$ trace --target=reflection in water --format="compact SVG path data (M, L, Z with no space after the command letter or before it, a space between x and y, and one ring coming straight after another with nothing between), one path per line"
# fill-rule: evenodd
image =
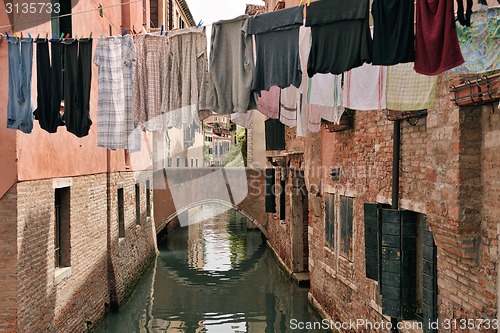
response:
M119 312L108 315L96 332L205 332L213 333L240 332L270 333L279 332L293 332L290 328L290 320L305 321L320 321L317 317L311 318L307 301L307 290L296 287L280 270L257 229L251 227L243 216L234 211L229 211L209 220L176 230L163 243L159 244L160 253L156 261L144 276L128 302L120 308ZM204 205L203 210L213 208Z

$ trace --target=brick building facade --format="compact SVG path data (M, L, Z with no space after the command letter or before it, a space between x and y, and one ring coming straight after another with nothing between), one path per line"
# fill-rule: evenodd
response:
M498 101L482 106L456 106L451 100L450 86L460 81L460 77L442 73L439 77L437 102L424 118L401 121L398 200L396 209L392 209L392 183L394 122L389 120L386 111L356 111L352 128L338 132L329 132L326 123L319 134L308 134L306 138L295 138L295 128L286 128L285 149L267 151L268 168L273 168L276 188L286 187L284 196L278 190L275 198L275 212L268 214L269 242L290 274L298 272L297 265L302 260L298 252L308 253L308 265L304 270L310 274L310 301L325 318L340 322L361 319L377 323L390 323L391 316L405 319L404 326L414 328L421 322L425 332L431 332L428 321L441 320L440 332L493 332L498 315L498 218L500 211L498 196L500 185L498 177L499 120ZM294 233L297 217L293 212L298 210L294 185L302 176L307 190L306 211L303 221L307 226L308 240L306 244L299 243ZM488 321L491 325L480 328L446 327L446 321L458 323L475 319ZM400 251L394 254L387 244L393 240L386 233L395 220ZM398 258L398 274L391 272L390 252ZM391 331L366 327L343 330L351 332ZM268 11L275 9L279 1L266 1ZM299 1L284 1L286 8L297 5ZM396 308L389 309L392 301L397 302ZM397 295L388 295L394 286ZM423 330L401 329L418 332Z
M130 154L123 150L111 151L97 147L97 67L92 65L90 116L93 122L88 136L77 138L61 126L56 133L50 134L42 130L35 119L32 133L27 134L4 127L0 128L0 171L4 176L0 180L0 253L2 260L0 267L0 332L87 332L99 322L110 308L117 307L125 301L143 272L156 255L156 235L154 221L152 157L148 146L152 139L151 134L143 133L142 152ZM65 16L74 34L97 36L122 33L122 27L139 29L144 24L149 27L149 1L128 3L121 6L103 4L101 11L91 2L69 2L70 15ZM39 36L52 35L54 26L49 20L28 24L16 19L12 31ZM3 75L0 80L0 118L7 119L8 75ZM0 62L7 68L7 43L4 38L0 43ZM36 53L33 55L32 99L36 102ZM0 22L10 22L5 10L0 15ZM98 43L94 38L93 48Z

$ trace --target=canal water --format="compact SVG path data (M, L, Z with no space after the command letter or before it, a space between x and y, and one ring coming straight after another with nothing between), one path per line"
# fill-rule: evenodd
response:
M115 313L109 314L95 332L185 332L234 333L247 332L264 333L287 332L321 332L295 329L294 322L317 322L321 320L307 303L307 289L298 287L283 274L271 252L266 246L259 230L249 224L246 218L232 209L213 218L178 229L158 244L160 254L143 277L129 300ZM217 208L204 206L204 210Z

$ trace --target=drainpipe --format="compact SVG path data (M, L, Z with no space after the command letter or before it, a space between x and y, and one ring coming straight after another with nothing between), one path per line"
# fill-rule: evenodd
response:
M393 143L393 152L392 185L392 209L399 209L399 178L400 156L401 132L401 125L400 120L394 120ZM398 333L399 331L397 327L398 319L391 316L391 321L392 327L391 332Z
M392 180L392 209L399 209L399 178L400 156L401 132L400 120L395 120L394 123L393 146L393 157Z

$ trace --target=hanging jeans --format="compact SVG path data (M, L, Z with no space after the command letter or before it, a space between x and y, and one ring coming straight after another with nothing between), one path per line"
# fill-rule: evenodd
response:
M33 53L33 47L31 39L27 38L19 39L15 37L8 37L8 53L9 75L9 90L7 112L7 127L13 129L18 129L25 133L31 133L33 126L33 105L31 95L32 61Z
M79 137L87 136L92 123L89 112L90 106L91 69L92 55L92 39L84 39L86 40L72 41L64 44L65 59L64 60L64 113L63 117L68 131Z
M64 126L60 112L62 96L62 44L57 40L51 42L51 47L52 67L49 59L48 40L36 41L37 45L37 108L34 113L35 117L39 122L41 128L50 133L56 133L58 126Z

